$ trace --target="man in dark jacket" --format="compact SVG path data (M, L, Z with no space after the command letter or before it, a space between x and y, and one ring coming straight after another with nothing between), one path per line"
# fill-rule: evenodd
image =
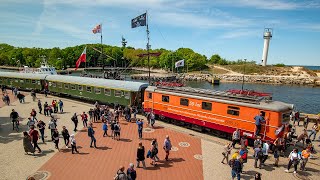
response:
M242 169L242 165L240 161L240 156L238 156L236 160L233 160L232 164L231 162L232 173L231 171L232 175L232 179L235 179L233 178L237 177L237 180L240 180L241 173Z
M96 144L96 140L94 136L95 131L93 130L92 123L90 123L88 127L88 135L91 139L90 147L92 148L92 146L93 148L92 143L94 143L94 148L97 148Z

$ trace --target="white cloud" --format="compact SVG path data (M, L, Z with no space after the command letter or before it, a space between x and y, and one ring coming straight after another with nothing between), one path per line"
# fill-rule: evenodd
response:
M312 0L306 1L302 1L284 0L217 0L216 3L236 7L248 7L260 9L275 10L291 10L307 8L319 8L320 6L320 2L315 0L313 2Z
M258 37L260 36L261 38L262 34L261 36L261 31L255 30L245 29L241 29L243 30L238 30L230 31L226 33L225 33L218 38L225 39L232 39L246 37L250 37L254 36Z

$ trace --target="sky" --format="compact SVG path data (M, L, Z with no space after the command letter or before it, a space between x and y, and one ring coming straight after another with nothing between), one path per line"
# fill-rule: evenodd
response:
M121 37L126 38L128 45L137 48L146 48L146 27L131 28L131 19L148 11L148 20L150 32L150 40L151 48L162 48L173 50L183 47L190 48L199 53L205 55L209 58L214 54L218 54L222 57L229 60L246 59L261 62L262 57L264 28L273 28L273 36L270 42L268 64L283 63L289 65L320 65L320 0L310 0L306 1L300 0L0 0L0 42L21 47L37 47L48 48L57 47L61 48L83 44L100 43L100 34L92 34L92 30L97 24L102 23L103 43L117 46L121 46Z

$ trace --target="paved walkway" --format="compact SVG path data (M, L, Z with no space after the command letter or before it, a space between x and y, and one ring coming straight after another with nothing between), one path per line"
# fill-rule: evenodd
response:
M30 95L26 95L26 104L21 104L17 101L13 102L11 106L4 106L0 108L0 172L1 174L0 179L17 180L24 179L28 176L38 171L48 171L51 175L48 179L112 179L120 165L127 167L131 161L135 164L136 154L136 150L139 141L137 137L137 125L133 123L128 123L122 120L121 122L122 134L122 141L116 141L108 137L102 137L102 123L94 123L96 134L98 149L89 148L90 139L85 128L76 134L80 154L71 154L70 149L65 149L63 139L60 139L61 152L55 150L53 142L40 143L43 153L35 156L25 155L22 144L22 132L18 133L12 130L11 122L8 117L12 108L15 108L24 119L21 123L23 130L26 130L26 120L32 108L37 108L37 103L32 101ZM221 153L227 140L196 132L195 131L161 122L156 122L157 127L154 132L144 132L142 141L147 151L151 147L151 138L157 138L159 145L159 156L162 160L165 154L161 148L166 135L170 136L174 147L178 151L172 151L170 155L171 161L167 162L160 160L158 167L151 167L149 158L147 161L147 170L137 169L138 179L177 179L186 180L193 179L197 180L203 179L207 180L216 179L220 180L230 179L230 167L220 163L222 157ZM263 174L263 179L320 179L319 167L320 163L318 158L308 161L306 172L298 172L294 177L293 173L283 173L287 163L287 158L280 158L280 168L273 168L273 155L266 161L267 166L261 170L253 168L252 150L250 150L248 163L244 167L243 179L253 179L255 172L259 172ZM65 125L69 130L73 130L73 124L70 119L73 112L80 113L89 109L93 105L76 101L61 98L64 102L66 112L63 114L57 114L59 131L61 131L61 126ZM59 98L50 96L46 99L42 95L38 95L41 102L48 101L49 104L54 98L58 100ZM43 120L47 125L50 118L38 114L38 118ZM194 157L196 155L202 155L203 160L199 160ZM181 142L189 142L190 147L183 147L179 145L189 145ZM319 142L315 141L316 149L319 150L318 146ZM50 134L49 129L46 129L46 135ZM79 123L79 129L83 126Z

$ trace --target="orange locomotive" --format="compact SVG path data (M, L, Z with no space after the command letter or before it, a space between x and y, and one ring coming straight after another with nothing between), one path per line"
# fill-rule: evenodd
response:
M220 135L225 135L231 137L231 135L236 128L240 129L242 135L247 135L247 137L253 139L256 126L254 118L256 115L262 113L265 118L266 122L262 127L261 133L262 135L262 139L274 141L277 137L276 129L277 130L282 127L285 122L289 120L289 116L293 108L293 104L287 104L282 102L269 100L264 97L257 97L235 94L228 92L185 87L158 87L150 86L145 90L144 97L144 109L147 113L152 110L161 119L171 119L189 127L194 127L211 131Z

